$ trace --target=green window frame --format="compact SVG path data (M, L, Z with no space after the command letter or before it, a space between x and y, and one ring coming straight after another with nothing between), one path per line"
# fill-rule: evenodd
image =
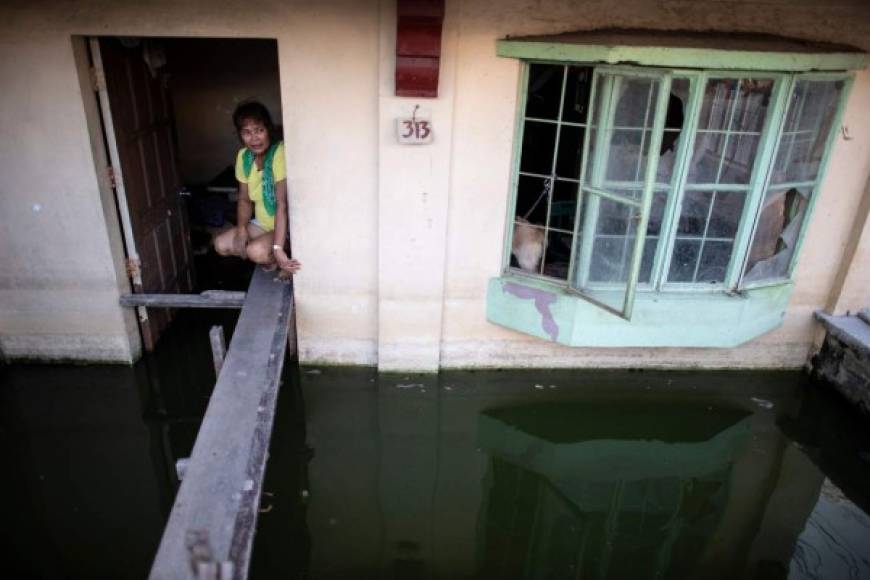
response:
M554 61L552 49L541 58L523 58L503 262L503 275L551 283L629 321L638 293L716 293L734 296L751 289L790 283L853 80L850 72L802 72L803 60L785 70L767 57L759 61L772 69L746 68L699 70L685 66L623 66L580 59L584 52L567 51ZM529 116L530 77L541 67L563 67L555 119ZM638 148L638 171L643 170L643 180L620 181L607 178L609 154L616 135ZM580 76L580 71L592 71L585 119L564 119L569 75ZM523 148L536 146L527 131L555 136L549 171L529 171L524 165ZM714 143L721 152L714 182L691 181L696 144ZM722 128L700 128L702 112L717 105L709 100L709 88L727 87L733 84L733 100L725 102L727 122ZM515 239L532 231L544 245L537 272L516 266ZM561 138L579 132L584 134L578 177L560 175ZM648 84L648 96L641 126L627 127L616 122L626 95L632 95ZM612 248L622 242L618 275L597 283L591 274L598 248ZM752 130L734 129L734 116L750 114L737 105L743 95L764 101L763 123ZM815 96L828 106L811 120L816 125L804 128L802 112L794 113L807 105L812 84L836 84L838 94ZM543 224L521 223L518 206L519 193L540 189L535 204L546 202ZM568 269L555 276L546 270L550 242L571 237ZM668 131L677 133L669 184L657 181L659 155L655 155ZM743 150L750 167L732 183L720 179L730 146ZM570 185L576 188L571 231L552 223L565 223L553 208ZM793 158L797 147L800 164L814 169L797 182L784 181L774 169ZM683 120L678 129L666 124L672 87L679 84L684 93ZM700 207L707 203L707 218L696 219L699 232L685 234L681 210L691 202ZM599 209L608 206L610 218L622 213L625 234L600 234ZM705 249L719 248L716 280L698 281ZM784 235L753 245L770 226L770 208L793 215L780 219ZM695 263L674 274L672 267L677 246L693 249ZM716 203L726 204L734 215L731 223L710 229ZM499 54L516 57L518 43L502 41ZM850 60L829 58L824 64L831 67L856 65L852 54ZM648 231L656 195L656 227L651 236ZM675 280L693 268L690 280ZM653 243L651 256L646 244L648 235ZM805 90L801 98L795 98L800 87ZM702 65L712 60L699 58Z

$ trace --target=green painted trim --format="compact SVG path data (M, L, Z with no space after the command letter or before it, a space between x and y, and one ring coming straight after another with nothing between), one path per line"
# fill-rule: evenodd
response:
M643 252L646 240L659 157L657 153L660 149L664 131L665 119L668 106L672 78L670 74L666 74L658 79L658 92L653 125L650 135L649 153L644 178L644 187L640 212L640 218L635 235L635 241L623 309L623 318L631 321L639 276ZM631 231L629 226L627 234Z
M632 320L629 322L568 291L564 286L544 281L510 276L490 279L487 294L487 321L546 340L573 347L650 347L733 348L781 326L794 284L790 282L747 291L733 297L722 293L660 292L637 293Z
M519 106L516 114L513 141L513 155L509 185L506 221L506 227L504 237L504 242L502 266L502 271L507 272L509 267L512 253L512 243L519 176L520 160L522 150L523 134L525 125L524 121L526 105L529 68L528 63L522 63L518 83L518 98Z
M809 72L814 71L847 71L864 69L870 61L866 53L807 53L752 51L666 47L618 46L592 45L500 39L496 43L496 54L502 57L545 60L558 62L624 64L673 68L675 67L757 71Z
M585 193L591 194L618 203L636 208L641 208L643 201L642 197L638 199L628 197L599 188L590 186L583 186L582 189Z

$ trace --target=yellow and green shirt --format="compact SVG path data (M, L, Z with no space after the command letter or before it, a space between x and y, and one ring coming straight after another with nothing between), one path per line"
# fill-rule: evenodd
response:
M274 230L274 216L269 215L263 202L263 186L262 171L255 164L251 169L250 175L246 176L244 172L244 165L243 156L245 148L238 151L235 166L236 179L241 183L246 183L248 187L248 194L250 199L254 204L254 217L264 230L269 231ZM272 161L273 181L276 185L281 181L286 180L286 169L284 147L283 142L279 142Z

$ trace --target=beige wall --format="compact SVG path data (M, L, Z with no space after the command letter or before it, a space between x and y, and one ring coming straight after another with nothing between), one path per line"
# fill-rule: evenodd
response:
M870 9L860 0L819 3L808 0L699 2L648 0L624 2L549 0L448 0L444 31L440 95L435 101L392 97L394 12L391 0L260 3L254 11L249 2L190 0L168 3L96 0L71 3L47 2L0 7L0 72L5 80L0 103L0 128L7 137L0 145L0 346L6 355L129 360L138 352L133 316L117 306L117 295L126 290L121 247L109 195L97 175L99 148L92 149L86 109L70 38L77 35L277 38L281 101L287 148L293 245L305 268L296 280L300 357L305 362L377 364L384 370L433 369L443 366L670 366L797 367L805 362L813 335L812 311L825 305L837 275L839 257L847 246L870 167L870 73L859 74L846 115L851 141L839 137L796 275L797 287L782 328L738 349L570 349L497 327L485 321L485 282L500 271L519 69L517 61L495 57L494 41L501 37L607 26L761 31L870 46ZM419 104L430 113L436 135L434 144L416 149L395 145L394 120ZM866 260L850 279L866 280Z

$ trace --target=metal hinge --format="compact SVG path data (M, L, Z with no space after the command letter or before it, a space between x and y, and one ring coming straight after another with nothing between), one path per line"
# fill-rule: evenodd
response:
M126 258L125 265L128 276L134 279L138 279L140 272L141 262L137 259Z
M103 70L92 66L90 69L90 79L92 88L95 92L104 91L106 90L106 82L105 75Z
M116 188L117 186L116 176L114 170L113 166L107 166L106 170L109 181L112 188Z

